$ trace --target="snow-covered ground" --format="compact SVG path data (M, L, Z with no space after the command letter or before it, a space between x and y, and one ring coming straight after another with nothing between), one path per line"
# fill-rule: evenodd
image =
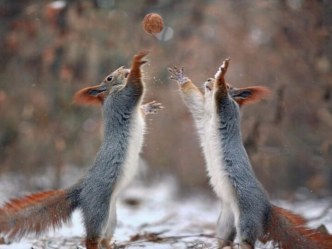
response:
M141 183L136 183L127 190L120 199L117 206L118 224L114 237L115 248L154 248L158 249L175 248L217 248L216 240L214 237L215 225L220 208L218 202L210 197L206 197L201 194L185 198L178 198L176 184L174 180L168 178L150 186L146 186ZM69 249L84 248L83 242L84 234L84 230L81 221L81 214L77 211L73 215L71 224L64 225L61 229L55 231L51 231L37 238L25 238L18 242L0 245L0 249L21 249L62 248ZM294 203L290 203L283 201L274 201L275 204L292 210L312 220L309 224L313 227L317 227L322 224L325 224L329 231L332 232L332 210L327 211L325 210L331 203L331 199L325 199L323 200L311 200ZM256 248L265 248L261 245L257 245ZM323 213L322 217L316 218Z

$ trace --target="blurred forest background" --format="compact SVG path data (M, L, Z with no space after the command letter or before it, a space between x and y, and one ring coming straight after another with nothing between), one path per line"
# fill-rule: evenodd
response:
M77 168L83 174L92 163L101 140L100 128L102 123L100 108L75 106L72 102L72 96L79 88L98 83L110 72L122 65L129 66L132 56L142 48L151 49L150 64L145 67L147 88L146 101L156 100L163 103L165 110L149 118L143 156L149 167L150 177L173 173L179 181L182 189L187 191L204 189L208 187L203 158L191 117L183 104L176 84L168 79L167 67L175 65L184 66L188 76L198 85L213 75L224 58L231 57L231 64L227 79L235 86L264 85L273 89L270 98L261 103L242 108L244 141L257 176L273 197L290 198L300 190L319 196L331 195L332 185L332 5L330 0L257 0L253 1L237 0L195 0L189 1L167 0L88 0L82 1L0 0L0 63L0 175L21 175L20 182L28 189L35 189L38 176L50 171L48 180L50 187L58 187L70 168ZM163 34L154 37L143 32L141 22L148 12L156 12L163 16L166 27Z

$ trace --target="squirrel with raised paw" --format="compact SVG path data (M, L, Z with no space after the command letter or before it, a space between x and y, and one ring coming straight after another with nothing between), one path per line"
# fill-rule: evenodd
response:
M256 178L242 141L240 122L240 106L258 101L266 96L268 89L263 87L234 88L225 82L225 76L230 60L225 60L214 77L206 81L204 85L205 92L204 96L185 74L182 69L175 68L169 69L172 79L178 82L184 102L192 114L201 142L207 166L210 182L216 194L222 200L222 207L217 226L217 235L220 248L230 248L253 249L257 239L263 242L272 241L276 248L285 249L332 249L332 236L318 232L305 226L306 222L304 218L287 210L277 207L271 203L266 192L261 184Z
M66 189L38 193L12 200L0 208L0 233L5 235L9 238L20 238L28 234L39 234L49 228L57 228L69 220L73 211L79 208L82 212L86 231L86 249L111 248L110 242L116 225L116 201L119 194L127 184L131 181L137 170L139 155L142 147L145 130L144 114L154 113L163 107L154 101L141 106L144 93L144 85L142 79L142 65L146 63L145 57L148 53L143 51L134 56L131 69L121 67L106 77L100 85L85 88L76 93L75 102L82 104L102 104L104 123L104 138L93 165L85 176L74 185Z

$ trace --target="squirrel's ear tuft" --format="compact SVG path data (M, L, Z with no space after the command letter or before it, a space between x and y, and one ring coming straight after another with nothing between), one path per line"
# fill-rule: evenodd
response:
M253 87L241 88L236 88L232 91L231 96L239 105L240 106L255 103L261 100L266 98L270 93L271 92L269 88L264 87L260 86L251 86Z
M104 101L105 95L105 93L104 93L106 89L101 88L101 87L99 84L98 86L88 87L82 89L75 93L74 98L73 96L74 103L81 105L102 105Z

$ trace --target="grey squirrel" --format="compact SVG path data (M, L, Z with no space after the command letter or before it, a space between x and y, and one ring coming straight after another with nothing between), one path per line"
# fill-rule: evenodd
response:
M183 68L179 69L175 67L169 69L170 78L178 82L184 102L193 116L200 139L207 166L210 182L216 194L222 200L222 208L217 224L217 235L220 248L227 248L238 244L240 249L253 249L257 239L262 242L273 241L274 245L281 249L325 249L332 248L332 236L327 235L306 227L304 218L287 210L278 207L270 203L268 196L260 182L256 178L246 151L243 145L240 127L240 106L258 101L266 96L269 91L267 88L258 86L243 88L235 88L225 82L225 76L229 63L228 58L223 63L214 77L207 80L204 84L205 91L204 96L200 91L183 72Z
M86 249L111 248L110 243L116 224L116 205L117 196L132 179L136 172L139 156L143 142L145 128L144 115L155 112L162 108L161 104L153 102L141 106L144 93L141 68L146 62L144 58L148 52L143 51L134 56L131 69L121 67L106 77L100 85L85 88L77 92L74 98L77 103L84 104L102 104L104 120L104 138L93 165L85 176L75 184L67 189L44 192L34 194L10 201L0 208L0 234L4 234L11 238L20 238L29 233L39 234L49 228L57 228L69 219L72 212L77 208L82 211L86 232Z

